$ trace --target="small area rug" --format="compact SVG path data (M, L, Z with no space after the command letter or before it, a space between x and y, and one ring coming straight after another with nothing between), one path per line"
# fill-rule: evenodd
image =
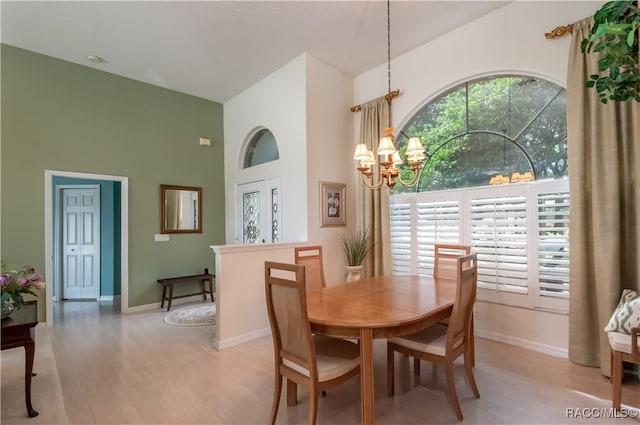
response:
M205 304L193 305L170 311L165 317L163 321L171 325L189 327L192 326L206 326L215 324L216 312L216 305L213 303L207 303Z

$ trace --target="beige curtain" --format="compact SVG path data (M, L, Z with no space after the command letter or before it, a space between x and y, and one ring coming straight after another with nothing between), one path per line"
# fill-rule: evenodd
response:
M605 376L610 376L609 345L604 329L617 303L623 288L639 289L640 255L637 248L640 237L639 214L640 188L636 180L640 165L640 103L633 101L602 104L595 89L584 87L589 75L597 72L597 54L582 54L579 43L586 37L593 21L591 17L575 23L573 28L567 79L568 156L571 199L570 244L570 275L571 279L569 353L570 360L583 365L599 366Z
M373 246L372 252L368 257L365 268L366 276L379 276L389 273L391 261L390 231L389 222L389 188L384 184L379 190L374 190L364 187L362 199L363 203L363 224L369 230ZM366 144L375 154L379 140L383 132L384 128L388 127L390 120L390 111L389 104L384 96L365 103L361 106L360 143ZM378 181L379 175L376 170L374 174L374 182Z

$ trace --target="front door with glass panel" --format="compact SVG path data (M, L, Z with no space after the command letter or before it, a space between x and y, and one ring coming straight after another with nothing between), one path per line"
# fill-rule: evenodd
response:
M275 180L264 180L238 185L237 211L239 211L237 234L236 239L243 244L274 243L279 242L281 229L280 214L280 181Z

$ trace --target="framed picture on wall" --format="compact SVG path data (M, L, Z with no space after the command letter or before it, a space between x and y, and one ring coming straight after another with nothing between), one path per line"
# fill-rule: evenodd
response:
M346 226L346 184L327 182L320 182L320 207L321 227L331 227Z

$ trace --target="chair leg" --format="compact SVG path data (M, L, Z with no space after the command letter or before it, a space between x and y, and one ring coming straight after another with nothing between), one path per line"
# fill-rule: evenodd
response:
M390 347L387 342L387 393L389 397L394 396L394 381L395 367L394 369L395 363L395 351Z
M309 425L315 425L317 420L318 400L318 395L317 388L310 388L309 401Z
M286 384L287 396L287 405L289 406L293 406L297 405L297 383L288 379L287 380Z
M610 367L609 380L612 385L613 383L613 375L612 377L613 371L613 352L611 349L610 354Z
M274 387L274 395L271 415L270 424L274 425L276 419L280 401L282 388L282 378L283 378L280 374L276 373L276 377Z
M465 351L464 356L464 364L468 379L469 383L476 398L480 398L480 396L475 380L473 373L473 359L472 354L469 349L469 351Z
M416 375L420 375L420 360L418 357L414 357L414 374Z
M450 402L456 413L458 419L461 421L463 420L463 416L458 400L455 386L453 360L446 362L445 366L448 389L448 393Z
M611 378L613 385L612 405L614 409L621 410L621 401L622 381L623 377L622 372L622 368L623 364L622 359L622 353L618 351L612 351L612 363Z
M474 328L474 324L473 315L472 315L470 324L469 341L469 349L471 357L471 366L475 368L475 345Z

